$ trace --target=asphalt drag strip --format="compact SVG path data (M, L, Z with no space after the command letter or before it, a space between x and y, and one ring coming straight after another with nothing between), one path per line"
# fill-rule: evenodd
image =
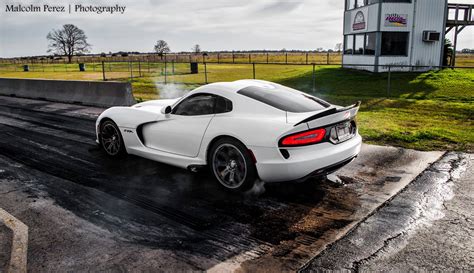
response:
M68 270L210 270L232 269L253 270L297 270L329 245L344 235L407 185L432 163L441 158L442 152L423 152L387 147L364 145L360 156L351 164L336 173L339 182L313 180L302 183L280 183L260 185L248 193L239 195L223 191L207 172L196 174L163 164L132 156L113 162L101 152L94 140L95 117L104 109L6 97L0 97L0 206L29 226L28 266L43 271Z
M435 271L472 271L474 267L474 226L472 221L474 213L474 207L472 191L474 187L472 166L474 156L470 154L451 152L444 155L440 160L433 164L391 200L387 202L372 215L362 222L346 236L323 251L304 267L303 272L341 271L356 272L384 272L397 270L430 272Z

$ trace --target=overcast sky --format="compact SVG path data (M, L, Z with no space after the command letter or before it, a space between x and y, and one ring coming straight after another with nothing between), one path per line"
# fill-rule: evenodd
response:
M151 52L157 39L165 39L169 44L172 51L189 51L194 44L200 44L203 50L209 50L286 49L312 50L320 47L327 48L334 48L336 44L342 42L343 0L294 0L288 1L274 0L111 0L0 0L0 57L39 55L46 54L47 46L46 36L49 31L66 23L75 24L86 32L93 53L124 51L132 51ZM5 6L7 4L63 4L126 5L125 14L91 14L5 13ZM461 34L458 48L474 48L474 27L469 27ZM474 4L474 0L458 0L450 2Z

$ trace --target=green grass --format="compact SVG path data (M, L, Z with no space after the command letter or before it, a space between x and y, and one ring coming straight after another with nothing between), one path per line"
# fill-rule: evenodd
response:
M300 77L289 78L280 82L323 98L333 103L347 105L360 99L363 103L358 118L361 133L367 143L383 144L423 150L455 150L472 152L474 148L474 125L473 121L474 105L474 69L447 70L422 73L392 73L391 91L389 98L387 92L387 74L375 74L333 67L317 69L316 90L312 93L311 82L311 75L307 74Z
M249 79L253 78L253 69L252 65L246 64L207 64L207 83L226 81L233 81L241 79ZM288 78L301 77L311 72L312 66L294 65L256 65L256 78L277 82L282 81ZM127 80L131 82L133 86L135 96L140 99L148 99L159 98L159 88L165 81L165 77L163 73L154 73L150 74L146 73L144 77L134 79L130 81L130 79L118 79L121 80ZM185 89L191 89L206 83L206 78L203 65L199 65L199 74L189 74L189 65L177 65L175 68L175 75L167 75L166 80L167 83L174 83L183 84Z
M301 65L256 65L256 77L290 86L315 95L339 105L348 105L359 100L363 102L358 118L359 128L365 142L424 150L453 150L474 152L474 125L473 121L474 105L474 69L463 69L435 71L423 73L392 73L391 93L387 93L387 73L379 74L343 69L337 66L325 66L317 67L315 80L316 88L312 89L312 67ZM122 81L128 81L132 83L134 95L138 100L159 99L160 89L165 80L163 64L155 64L150 67L142 66L143 77L130 79L130 73L125 66L121 72L106 72L107 78ZM207 64L208 82L229 81L253 77L252 65L244 64ZM176 64L172 75L172 66L167 66L166 83L180 83L184 89L192 89L205 83L204 65L199 66L199 74L189 74L189 66L185 64ZM0 72L0 77L45 78L91 80L102 80L101 72L51 72ZM134 66L134 75L138 75L138 68ZM117 71L112 67L111 71Z

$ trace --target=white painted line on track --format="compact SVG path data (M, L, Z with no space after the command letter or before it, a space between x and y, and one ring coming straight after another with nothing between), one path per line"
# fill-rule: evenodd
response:
M23 273L27 272L27 258L28 236L28 227L23 223L17 219L1 208L0 209L0 222L3 222L6 226L12 230L13 235L11 249L11 256L8 270L6 271L9 273Z

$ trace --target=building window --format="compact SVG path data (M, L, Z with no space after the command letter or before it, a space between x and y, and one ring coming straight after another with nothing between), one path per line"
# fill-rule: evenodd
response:
M346 0L346 10L350 10L368 5L384 2L387 3L412 3L412 0Z
M382 32L382 39L381 56L407 56L409 40L409 32Z
M344 54L349 55L375 55L376 47L376 41L377 37L376 33L365 33L367 34L346 35L345 38L344 50Z
M382 0L346 0L346 10L350 10L361 7L373 4L382 2ZM412 2L409 0L404 0L406 1L400 0L392 0L395 2ZM390 3L390 0L386 0L389 1Z
M355 7L356 0L346 0L346 10L350 10L355 8L356 6Z
M365 35L363 34L359 35L355 35L355 39L354 54L361 55L365 54L364 53L364 39Z
M365 43L365 47L364 54L367 55L375 55L376 47L376 33L368 33L366 34Z
M352 35L347 35L345 36L344 49L344 54L348 54L349 55L353 54L354 40L354 36Z
M383 2L392 3L410 3L413 1L409 0L383 0Z

